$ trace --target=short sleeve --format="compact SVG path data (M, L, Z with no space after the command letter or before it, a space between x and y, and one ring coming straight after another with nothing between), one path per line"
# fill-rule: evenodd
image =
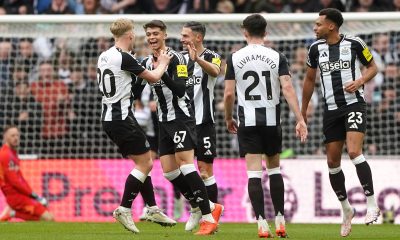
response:
M358 58L363 65L369 65L369 64L373 59L373 57L370 51L364 41L358 37L356 37L354 42L356 47L356 53Z
M175 52L172 59L171 60L167 70L168 74L173 80L182 79L186 80L188 77L188 68L185 60L182 54L178 53Z
M312 68L317 68L318 66L318 45L316 44L313 45L309 48L307 60L307 65Z
M139 64L139 62L131 55L125 52L121 52L122 55L121 70L127 71L136 75L137 76L145 70L145 68Z
M280 58L279 63L279 67L278 72L279 76L288 75L290 75L289 69L288 62L287 58L281 53L279 53Z
M206 52L204 58L207 61L213 64L214 64L220 68L221 66L221 59L220 55L214 52Z
M232 54L230 54L227 59L226 62L227 65L226 66L225 80L235 80L235 75L232 59Z

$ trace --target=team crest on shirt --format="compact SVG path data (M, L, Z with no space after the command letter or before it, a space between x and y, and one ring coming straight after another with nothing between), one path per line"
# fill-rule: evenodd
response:
M188 77L187 65L177 65L177 76L180 77Z
M341 53L342 55L346 55L350 54L350 50L349 47L342 47L341 49Z

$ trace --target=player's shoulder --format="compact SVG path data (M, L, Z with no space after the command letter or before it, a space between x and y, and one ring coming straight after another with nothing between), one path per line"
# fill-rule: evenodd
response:
M310 45L309 49L310 47L310 49L315 48L319 47L317 46L321 44L326 44L326 40L324 39L319 39L315 41Z
M172 60L171 62L175 61L179 64L185 64L186 61L185 60L183 55L179 52L171 48L168 48L167 53L170 53L168 54L172 55Z
M364 48L367 47L364 41L359 37L351 35L344 35L343 37L345 38L343 39L354 43L359 44Z
M204 55L206 56L210 56L214 58L220 58L220 54L219 54L216 52L207 48L204 50Z

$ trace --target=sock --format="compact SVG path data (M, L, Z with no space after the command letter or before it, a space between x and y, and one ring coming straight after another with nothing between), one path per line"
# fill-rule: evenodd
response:
M40 217L38 216L36 216L22 212L18 212L18 211L15 213L15 217L21 219L25 220L26 221L39 221L40 219Z
M262 186L261 181L262 175L262 171L247 171L248 179L248 192L251 203L257 219L261 219L259 218L265 219L264 200L264 195Z
M195 164L185 164L180 167L180 169L192 191L196 201L202 213L202 215L210 214L211 213L208 195L207 196L207 191L205 186L194 165Z
M269 177L270 192L275 212L275 216L276 216L280 213L282 215L284 215L284 184L280 169L280 167L279 167L271 169L267 169L267 170Z
M174 196L175 199L180 199L181 197L181 193L179 189L174 185L173 184Z
M331 185L340 202L347 199L347 194L345 186L345 177L342 170L340 166L336 168L329 168L329 177Z
M121 203L121 206L127 208L131 208L133 200L135 199L141 188L146 178L146 175L138 170L134 168L128 176L125 183L125 187Z
M374 195L374 192L373 183L371 170L369 165L366 161L364 155L362 155L362 154L352 160L353 164L355 165L358 177L364 191L364 193L367 197L370 196Z
M340 202L342 206L342 211L343 209L344 214L347 214L352 212L352 208L347 198L345 200L341 201Z
M367 208L369 209L373 208L377 208L378 206L376 202L376 200L374 196L375 195L373 195L365 197L367 198Z
M278 213L275 218L275 228L278 229L282 223L283 226L285 226L285 221L284 216L280 213Z
M140 192L142 196L144 202L148 207L156 206L156 202L155 197L154 190L152 182L151 177L152 176L148 175L143 183L142 188L141 186Z
M203 215L202 216L202 220L203 220L214 223L215 221L212 215L211 214L210 212L209 214Z
M187 183L184 176L179 169L177 169L167 173L164 173L164 177L168 179L182 194L189 202L192 208L195 208L199 206L197 202L196 204L195 198L190 187Z
M219 202L218 201L218 189L215 178L216 177L212 176L208 178L203 180L206 187L207 193L209 197L209 200L215 203Z

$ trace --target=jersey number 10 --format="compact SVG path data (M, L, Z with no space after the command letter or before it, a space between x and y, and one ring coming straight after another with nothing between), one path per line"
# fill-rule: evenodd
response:
M261 100L261 95L251 95L250 92L259 85L260 78L259 77L258 73L254 71L247 71L243 76L243 80L246 80L250 77L254 78L254 82L248 86L248 87L245 91L245 100L250 100L248 101L255 100ZM263 76L266 83L267 98L268 100L272 100L272 91L270 75L270 71L262 71L262 76Z
M109 69L105 69L102 74L101 69L97 68L97 78L100 90L101 89L102 89L101 93L102 93L102 95L107 97L108 98L112 97L114 96L116 92L116 88L115 79L113 72ZM109 85L111 88L110 92L107 92L106 87L105 80L109 79ZM102 88L100 86L102 83ZM108 75L108 78L105 77Z

